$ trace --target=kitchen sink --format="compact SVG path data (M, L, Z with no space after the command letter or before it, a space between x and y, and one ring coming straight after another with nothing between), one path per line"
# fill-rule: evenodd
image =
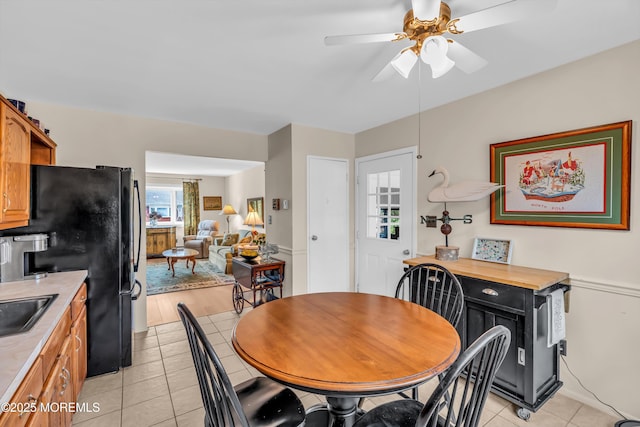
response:
M46 311L50 305L59 294L46 295L7 300L0 300L0 337L25 332L31 329L32 327Z

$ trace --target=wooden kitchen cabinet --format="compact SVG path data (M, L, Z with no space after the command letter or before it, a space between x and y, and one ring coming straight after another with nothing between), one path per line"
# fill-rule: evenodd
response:
M75 400L74 391L74 386L71 373L72 367L71 341L71 336L68 334L63 343L62 347L43 389L41 399L44 408L50 408L47 412L48 427L70 426L73 414L68 409Z
M0 125L2 138L0 142L0 184L1 196L0 227L4 229L20 226L27 225L29 217L30 197L30 138L29 123L20 115L3 104Z
M0 95L0 229L14 228L28 225L30 210L30 165L34 164L45 165L55 165L55 154L56 144L28 119L26 115L18 111L8 100Z
M36 411L38 408L40 392L43 385L42 363L38 358L9 403L16 406L10 408L10 412L3 412L0 418L0 427L21 427L27 425L36 415ZM19 408L22 412L14 411Z
M12 398L11 402L29 402L36 403L37 411L20 414L15 412L7 412L0 414L0 427L33 427L40 426L47 427L70 426L73 415L73 410L87 373L87 344L86 333L87 319L86 314L87 286L83 283L60 319L41 351L38 357Z
M85 302L87 298L87 290L84 283L81 288L73 299L71 306L71 314L72 318L71 335L73 349L72 354L71 372L76 402L87 374L87 315Z
M176 247L176 226L160 226L158 227L151 227L146 229L147 240L146 241L147 257L162 256L162 251Z

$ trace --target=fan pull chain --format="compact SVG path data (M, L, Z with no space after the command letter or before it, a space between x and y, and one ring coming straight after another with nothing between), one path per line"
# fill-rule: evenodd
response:
M418 83L419 87L418 94L418 147L416 159L422 159L421 150L421 89L422 83L421 85L422 80L421 75L422 77L421 66L421 62L419 59L418 64Z

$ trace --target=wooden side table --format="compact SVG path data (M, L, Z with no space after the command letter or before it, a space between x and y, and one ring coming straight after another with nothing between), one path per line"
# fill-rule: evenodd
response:
M233 303L235 311L239 314L243 311L245 301L255 307L260 304L276 298L273 292L275 288L279 288L280 298L282 298L282 288L285 272L285 261L272 258L268 260L263 260L259 257L252 260L248 260L242 257L234 257L232 261L235 281L232 292ZM245 297L245 292L251 292L253 296L251 300Z

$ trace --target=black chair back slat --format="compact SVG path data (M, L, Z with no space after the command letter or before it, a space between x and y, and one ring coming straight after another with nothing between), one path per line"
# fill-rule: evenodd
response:
M177 308L186 332L196 370L201 395L205 412L205 420L207 425L213 427L221 427L239 425L243 427L249 427L249 423L244 413L240 402L222 364L196 319L190 311L184 304L180 303Z
M416 423L416 427L440 425L473 427L479 425L481 415L497 371L505 357L510 343L510 331L505 327L500 325L492 328L481 336L463 353L459 357L447 371L444 377L425 404ZM461 392L460 382L464 381L464 387Z
M456 276L444 267L436 264L424 263L409 268L403 275L399 281L396 290L395 297L410 301L423 306L441 315L455 327L461 317L464 303L462 287Z

